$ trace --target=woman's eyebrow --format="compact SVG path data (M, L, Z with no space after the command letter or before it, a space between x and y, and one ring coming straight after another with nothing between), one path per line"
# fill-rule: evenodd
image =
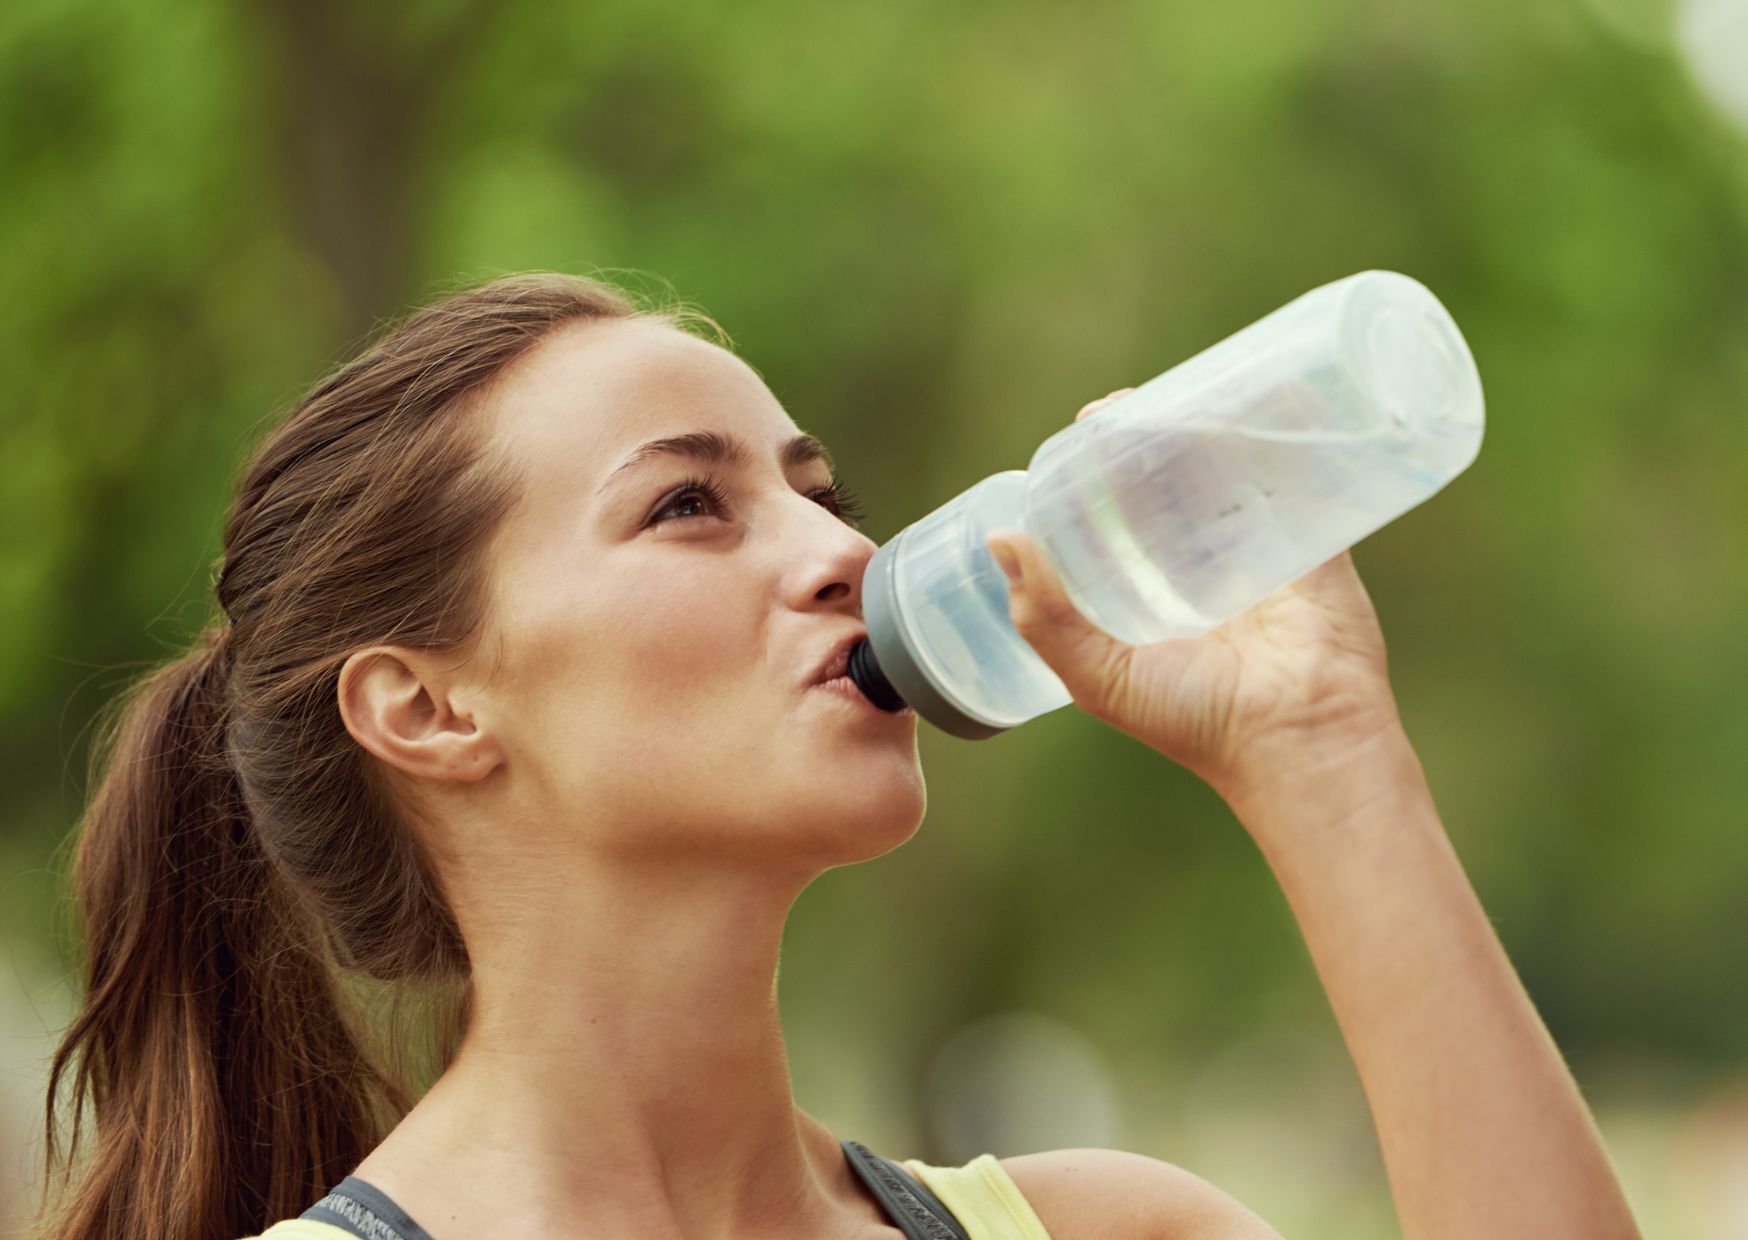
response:
M698 431L651 440L639 446L609 474L598 489L598 493L621 475L635 466L660 457L678 457L708 462L744 466L751 456L742 441L711 431ZM816 461L823 461L832 469L831 456L822 441L810 434L801 434L785 443L779 453L780 465L785 470Z

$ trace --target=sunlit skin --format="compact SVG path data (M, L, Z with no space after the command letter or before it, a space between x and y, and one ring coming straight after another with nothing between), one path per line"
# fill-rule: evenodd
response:
M474 411L524 480L521 499L490 548L488 621L470 651L442 656L385 644L354 653L340 676L340 707L353 736L383 764L435 859L474 967L475 1016L455 1062L359 1170L440 1239L515 1235L868 1240L899 1235L846 1166L835 1135L794 1104L773 987L783 923L798 893L823 870L887 853L916 831L926 806L912 714L889 715L809 681L836 641L861 629L860 576L875 546L830 510L826 463L782 455L799 430L755 373L726 351L655 323L583 324L545 341L499 379ZM1011 577L1011 617L1084 709L1194 771L1221 792L1282 883L1366 1089L1405 1236L1636 1236L1584 1103L1509 965L1448 843L1389 687L1379 620L1345 552L1203 638L1130 647L1077 614L1040 549L1018 531L994 531L987 542ZM1148 1156L1111 1150L1054 1150L1001 1160L1056 1240L1244 1240L1278 1235L1250 1210L1192 1173ZM743 444L744 464L655 457L616 473L643 443L702 431ZM723 495L675 494L692 474L709 474Z

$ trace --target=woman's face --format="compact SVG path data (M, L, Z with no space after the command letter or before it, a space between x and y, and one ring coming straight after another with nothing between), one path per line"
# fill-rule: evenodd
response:
M489 623L477 657L483 662L482 722L494 729L505 753L504 786L516 822L592 850L670 855L679 847L825 867L880 854L907 839L921 820L925 799L912 711L891 715L816 683L821 666L845 640L863 635L861 577L876 545L833 512L830 468L748 365L714 345L651 320L577 324L550 337L505 374L489 400L494 435L524 479L522 494L491 547ZM705 451L711 444L738 451L742 460Z

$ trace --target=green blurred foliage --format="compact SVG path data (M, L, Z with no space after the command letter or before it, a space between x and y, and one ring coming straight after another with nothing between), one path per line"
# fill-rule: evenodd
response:
M0 924L15 952L63 962L53 856L79 812L89 719L120 683L187 642L207 613L219 527L240 456L263 425L379 321L459 280L527 268L650 272L719 318L799 423L827 439L883 539L986 473L1017 466L1085 400L1151 376L1314 285L1369 266L1408 271L1440 293L1472 342L1489 398L1487 443L1467 474L1355 552L1390 639L1395 687L1456 845L1540 1009L1592 1097L1679 1118L1748 1071L1748 396L1748 142L1690 84L1655 0L1267 3L804 4L792 0L563 6L451 0L409 8L297 2L14 0L0 8L0 465L11 512L0 552L0 738L10 793L0 817ZM932 812L918 839L882 862L825 876L798 906L783 963L798 1095L838 1128L924 1156L953 1157L928 1124L927 1067L943 1040L980 1015L1012 1009L1047 1014L1091 1039L1121 1085L1127 1145L1190 1164L1309 1234L1388 1234L1388 1210L1358 1091L1285 905L1244 833L1208 789L1157 755L1069 709L982 745L925 735ZM1349 1187L1297 1198L1281 1175L1201 1138L1230 1095L1261 1127L1347 1136ZM1628 1189L1653 1208L1668 1190L1631 1162ZM1267 1097L1228 1085L1272 1063Z

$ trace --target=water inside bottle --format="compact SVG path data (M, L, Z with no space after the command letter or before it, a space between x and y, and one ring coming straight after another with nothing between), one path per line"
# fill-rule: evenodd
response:
M1032 464L1027 527L1049 550L1077 606L1099 626L1131 643L1200 635L1322 563L1433 494L1472 458L1474 446L1459 435L1409 431L1341 366L1327 366L1265 391L1224 393L1243 407L1241 416L1171 420L1114 416L1095 432L1096 414L1055 452L1046 444Z

